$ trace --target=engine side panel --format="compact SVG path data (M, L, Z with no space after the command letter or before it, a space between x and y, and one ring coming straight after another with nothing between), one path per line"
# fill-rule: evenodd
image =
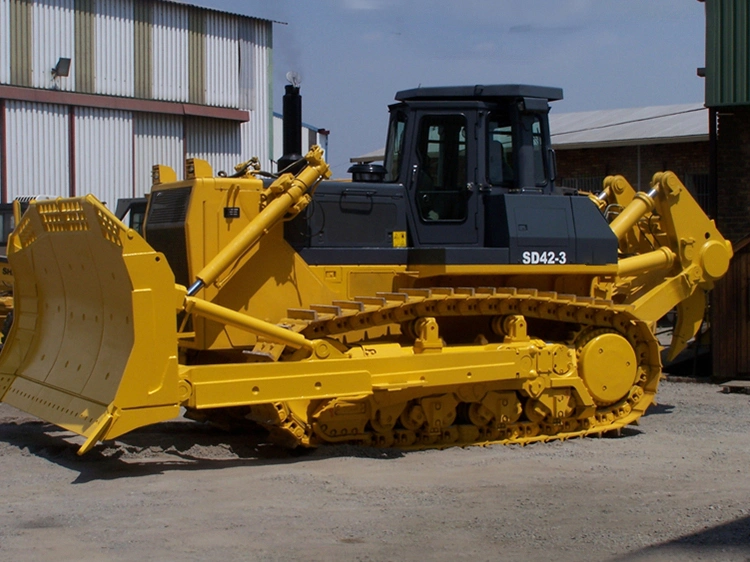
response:
M585 197L530 194L493 194L485 197L486 227L484 244L457 244L423 245L417 240L408 221L407 199L404 187L398 184L324 182L315 193L312 203L305 212L285 225L285 238L310 265L338 264L438 264L457 265L461 264L584 265L603 265L617 263L617 241L601 212Z
M303 214L285 224L285 239L297 250L308 248L397 248L407 234L405 189L400 185L376 184L361 182L322 182L316 190L312 202Z

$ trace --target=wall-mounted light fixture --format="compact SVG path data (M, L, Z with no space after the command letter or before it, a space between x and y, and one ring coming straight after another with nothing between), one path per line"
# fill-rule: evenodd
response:
M71 60L70 58L60 57L56 65L52 70L53 77L68 77L70 72Z

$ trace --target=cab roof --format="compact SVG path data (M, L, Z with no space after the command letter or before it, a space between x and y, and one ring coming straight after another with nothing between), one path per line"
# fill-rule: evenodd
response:
M563 99L563 92L561 88L516 84L512 85L485 85L463 86L423 87L399 91L394 98L398 101L413 101L458 100L490 100L522 98L539 98L554 101Z

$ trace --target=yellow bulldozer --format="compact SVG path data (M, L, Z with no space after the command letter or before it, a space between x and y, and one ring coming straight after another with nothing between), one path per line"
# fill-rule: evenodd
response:
M205 160L189 159L183 181L168 167L156 166L142 236L121 222L93 196L33 202L10 237L7 254L15 277L15 319L0 358L0 397L4 402L85 437L79 453L134 429L180 415L223 424L252 422L267 429L275 442L306 448L339 442L404 449L492 443L525 443L606 433L637 421L654 399L661 375L660 346L653 332L657 321L676 306L678 316L669 356L682 350L701 324L707 291L726 272L733 251L673 172L656 172L648 192L637 192L620 175L606 178L601 194L580 194L555 184L556 166L548 126L549 102L563 97L560 89L520 84L423 88L401 91L392 105L384 165L354 165L352 181L328 181L330 171L317 146L296 164L296 172L269 178L249 162L217 177Z

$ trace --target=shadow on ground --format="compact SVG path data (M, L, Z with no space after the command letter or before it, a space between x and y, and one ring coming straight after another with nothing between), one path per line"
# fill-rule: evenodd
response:
M674 409L673 405L657 403L650 405L644 414L644 416L654 415L671 414Z
M144 476L178 470L183 471L308 462L334 457L389 459L402 457L409 452L395 449L384 449L351 445L329 445L314 450L300 448L291 450L272 444L267 431L258 426L247 427L237 431L226 431L213 425L184 420L163 422L135 430L112 441L98 444L85 456L78 456L76 452L83 442L83 438L41 421L26 418L0 423L0 441L29 454L43 458L78 473L74 483ZM628 438L642 433L631 425L618 431L601 434L606 438ZM650 407L646 415L671 413L673 405L657 405Z
M136 430L113 441L100 443L84 456L78 456L76 452L82 442L81 438L50 424L39 421L0 423L0 441L79 473L73 483L144 476L178 470L200 470L314 461L334 457L361 457L377 459L388 459L403 456L402 451L345 445L311 450L307 449L290 450L271 444L266 431L259 427L249 431L228 432L206 424L187 421L164 422Z
M664 560L686 561L699 560L714 560L718 561L733 560L750 560L750 515L733 521L704 529L668 542L652 546L631 552L621 557L615 558L612 562Z

